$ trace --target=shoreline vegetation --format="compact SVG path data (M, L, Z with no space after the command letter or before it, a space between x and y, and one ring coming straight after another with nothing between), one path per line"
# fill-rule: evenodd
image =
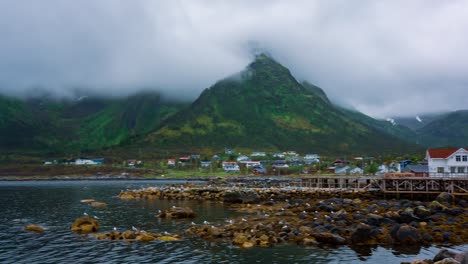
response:
M176 169L132 168L122 166L108 165L82 165L78 166L74 165L36 165L26 164L24 165L4 165L0 166L0 180L13 181L58 180L210 180L220 178L257 177L267 178L272 177L277 177L278 175L265 175L261 176L245 173L227 173L223 171L209 171L197 169ZM297 172L296 174L280 175L281 177L296 178L301 175Z

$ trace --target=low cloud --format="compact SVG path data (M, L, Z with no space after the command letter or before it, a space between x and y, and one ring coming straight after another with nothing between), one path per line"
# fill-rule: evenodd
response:
M376 117L414 114L466 108L468 77L465 72L468 67L468 54L464 50L468 45L468 3L464 1L293 1L115 1L111 0L91 1L44 0L24 2L0 1L0 91L5 94L24 96L32 90L46 90L61 96L71 94L77 89L87 89L99 94L114 96L129 94L141 89L155 89L175 98L192 99L216 81L241 70L252 60L252 44L265 50L290 69L299 80L305 79L323 88L332 100L348 105Z

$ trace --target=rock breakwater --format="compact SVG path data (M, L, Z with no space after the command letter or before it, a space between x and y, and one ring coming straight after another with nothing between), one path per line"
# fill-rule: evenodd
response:
M264 188L196 186L172 186L168 187L154 187L138 190L131 190L118 194L121 199L209 200L222 202L233 210L245 213L244 216L227 219L223 222L192 226L185 232L189 235L212 241L227 240L238 246L245 247L259 246L266 247L285 242L291 242L306 246L325 244L332 245L397 245L420 246L434 244L465 244L468 240L468 213L465 201L459 201L457 205L449 194L444 194L434 201L428 202L405 200L383 200L369 192L341 191L334 192L295 188L280 188L274 187Z

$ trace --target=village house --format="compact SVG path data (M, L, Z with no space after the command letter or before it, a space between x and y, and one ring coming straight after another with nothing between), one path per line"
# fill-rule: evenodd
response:
M183 166L187 164L191 163L191 157L189 156L181 156L180 158L179 156L179 161L178 163Z
M212 162L210 161L200 161L200 167L203 168L207 168L211 167Z
M412 173L417 177L427 177L429 176L429 172L428 165L426 164L418 164L414 165L406 165L402 170L402 172L407 172Z
M200 154L191 154L190 157L192 159L200 159L201 155L200 157Z
M376 175L383 175L386 173L392 173L401 172L401 166L399 162L392 162L388 164L381 164L378 168Z
M261 162L259 161L240 161L239 163L243 164L248 168L250 168L256 166L261 166Z
M176 164L176 160L175 158L171 158L167 160L167 165L170 167L174 167Z
M274 153L273 156L275 158L280 158L281 159L285 158L285 154L281 153Z
M124 162L126 166L131 167L140 167L144 164L143 163L141 160L137 160L131 159L133 160L127 160Z
M104 159L102 158L91 159L83 158L79 158L81 159L76 159L74 163L76 165L100 165L104 163Z
M252 152L250 156L253 157L265 157L266 155L266 153L264 152Z
M242 155L236 158L237 162L249 161L251 160L248 156Z
M321 157L317 154L306 154L304 157L304 159L309 160L317 160Z
M234 154L234 151L231 149L225 148L224 153L228 155Z
M428 163L428 172L430 177L451 177L468 176L468 150L464 148L434 148L426 150L426 159Z
M332 163L334 167L335 166L337 167L342 166L348 165L351 163L347 160L340 160L338 159L336 160Z
M239 164L238 166L236 162L223 162L222 165L223 170L226 172L236 172L240 171L240 169Z

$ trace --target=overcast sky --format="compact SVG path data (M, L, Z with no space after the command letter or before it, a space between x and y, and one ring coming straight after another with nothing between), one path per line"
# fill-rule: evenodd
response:
M314 1L211 1L75 0L47 0L35 1L1 0L0 5L0 92L9 94L24 95L37 88L46 89L63 96L78 88L88 88L103 94L116 95L128 94L140 89L158 89L173 96L193 99L204 89L218 80L241 70L252 60L251 47L256 46L267 51L278 61L290 69L298 80L306 80L323 88L332 100L351 106L374 117L387 117L399 115L409 115L446 110L468 109L468 1L411 0L365 1L332 0Z

